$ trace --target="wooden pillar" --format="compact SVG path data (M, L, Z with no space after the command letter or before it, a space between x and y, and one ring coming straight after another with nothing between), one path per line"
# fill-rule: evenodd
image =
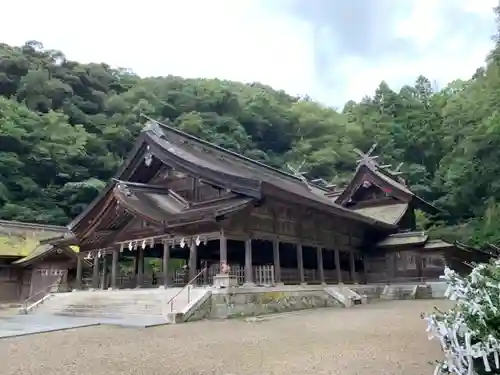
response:
M335 264L337 277L337 281L340 285L342 282L342 276L340 264L340 256L339 251L340 250L336 249L334 251L335 260Z
M305 279L304 271L303 256L303 249L302 244L298 244L296 245L297 257L298 271L300 283L302 284L306 284Z
M166 288L168 287L169 279L169 274L168 270L170 255L170 246L167 242L163 242L163 255L162 262L163 282L163 287Z
M220 244L220 265L225 264L227 264L228 261L227 256L227 238L226 238L223 230L221 230L220 235L219 246Z
M136 287L140 289L143 285L144 279L144 249L141 245L138 249L138 253L137 274L137 282Z
M106 253L103 254L102 265L102 270L101 285L101 289L106 289L107 287L107 260Z
M197 272L196 268L197 264L197 246L194 240L191 240L190 246L189 259L189 281L190 281L196 276Z
M136 282L137 282L138 268L139 251L136 251L135 254L133 261L133 267L134 273L133 273L136 278Z
M368 265L367 256L363 254L362 258L363 266L363 281L364 283L368 283Z
M419 278L419 281L421 281L420 278L423 278L423 272L422 261L422 257L420 254L416 254L414 255L415 259L415 264L417 277Z
M94 251L93 268L92 283L92 287L93 289L97 289L99 285L99 258L97 250L95 253Z
M81 254L77 254L77 260L76 279L76 283L75 287L78 291L79 290L83 289L83 279L82 281L83 273L83 265L82 256Z
M249 285L253 285L253 278L252 257L252 240L253 239L249 238L245 241L245 284L251 286Z
M275 283L277 284L281 284L281 272L280 259L279 244L279 240L280 239L276 238L273 241L273 249L274 267Z
M392 253L386 253L386 258L388 274L388 278L387 282L389 283L394 281L396 274L396 265L397 257L395 252L390 252Z
M357 283L358 279L357 281L355 262L355 255L353 251L351 251L349 252L350 256L350 271L351 281L355 283Z
M112 254L112 258L111 277L111 287L112 289L116 289L118 288L117 284L118 264L120 252L118 249L114 249L114 250Z
M317 248L316 246L317 258L317 265L318 269L319 277L321 284L324 284L325 282L324 272L323 257L323 251L322 247L318 246Z

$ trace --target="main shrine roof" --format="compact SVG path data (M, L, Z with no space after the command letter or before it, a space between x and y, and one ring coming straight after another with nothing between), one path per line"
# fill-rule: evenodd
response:
M301 178L271 167L190 135L170 126L149 119L129 156L116 175L116 180L110 182L98 197L67 227L79 237L84 232L88 233L90 227L97 227L103 213L119 209L120 204L138 215L143 215L156 222L161 218L170 215L172 221L190 216L218 215L222 212L231 212L266 197L278 197L293 200L297 203L332 214L390 231L397 229L394 225L380 220L364 216L334 203L319 190ZM185 202L168 189L147 185L158 171L161 165L167 165L175 170L201 179L206 183L231 192L235 197L225 199L206 207L193 204L187 207ZM130 196L119 189L120 185L135 192ZM142 186L135 185L129 181L141 181Z

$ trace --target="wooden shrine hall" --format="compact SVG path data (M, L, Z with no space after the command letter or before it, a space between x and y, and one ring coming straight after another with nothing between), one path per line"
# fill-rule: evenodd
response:
M201 284L211 284L213 276L220 272L220 266L228 264L239 284L256 285L387 281L401 277L435 277L443 269L446 253L458 251L451 243L430 241L425 233L415 231L415 208L434 213L437 209L413 194L398 175L378 165L370 154L363 154L354 178L340 193L328 186L311 183L301 176L284 172L184 133L170 126L149 119L128 158L98 197L69 226L74 242L80 248L76 280L77 288L85 288L82 259L93 259L93 269L89 284L93 287L114 288L178 285L194 279ZM145 271L145 259L161 258L161 270L153 275ZM123 277L119 263L125 258L134 259L133 274ZM173 259L184 259L187 266L184 271L170 267Z

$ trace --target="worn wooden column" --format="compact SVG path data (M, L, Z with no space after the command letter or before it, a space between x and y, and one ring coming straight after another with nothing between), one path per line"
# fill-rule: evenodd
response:
M226 238L223 230L221 230L220 235L219 243L220 247L220 265L225 264L227 264L228 261L227 256L227 238Z
M318 246L317 248L316 246L317 258L317 262L319 277L321 284L325 284L324 270L323 257L323 251L322 247Z
M340 254L338 249L335 249L334 252L335 259L335 263L337 278L338 283L341 284L342 282L342 276L340 262Z
M117 281L118 269L118 264L119 260L120 250L116 249L114 249L112 255L111 279L111 289L118 289Z
M357 283L358 282L356 273L355 260L355 255L353 251L351 251L349 252L350 256L350 271L351 281L355 283Z
M296 245L297 257L297 264L298 270L299 280L301 284L306 284L305 279L304 271L303 256L303 249L302 244L298 244Z
M254 284L253 281L253 277L252 256L252 240L253 239L249 238L245 241L245 285L250 286Z
M362 256L363 268L363 281L364 283L368 283L368 265L367 256L365 255Z
M168 287L169 279L169 268L170 250L170 246L167 242L163 242L163 255L162 262L163 282L163 287L166 288Z
M419 254L415 254L415 263L417 278L418 276L420 282L420 278L423 278L423 273L422 260L422 256Z
M96 290L99 286L99 258L97 250L95 253L94 251L93 266L92 284L92 288Z
M107 258L106 253L103 254L102 265L102 273L100 285L101 289L106 289L107 287Z
M386 259L388 274L388 278L387 282L389 283L394 281L396 274L396 263L397 259L395 251L390 253L386 253Z
M189 259L189 279L190 281L196 276L197 272L196 268L197 264L197 246L194 240L191 240L190 246Z
M274 269L275 283L277 284L281 284L281 272L280 259L279 244L279 240L280 239L276 238L273 241L273 251L274 265Z
M143 285L144 279L144 249L141 245L137 250L138 252L138 257L137 278L137 282L136 287L140 289Z
M80 290L83 289L83 283L82 279L83 275L83 263L82 256L81 254L77 254L77 260L76 279L76 283L75 288L76 290Z

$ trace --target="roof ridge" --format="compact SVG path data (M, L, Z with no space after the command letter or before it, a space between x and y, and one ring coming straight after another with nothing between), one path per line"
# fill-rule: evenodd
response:
M63 226L48 224L44 224L25 222L18 221L0 220L0 225L2 225L19 228L28 229L43 229L56 230L67 231L67 227Z
M204 140L195 136L189 134L169 125L163 123L141 113L141 116L152 122L177 134L181 136L210 147L217 150L241 160L255 165L256 166L269 170L271 172L293 179L295 182L304 183L302 179L292 174L266 164L256 160L237 153L215 144Z

